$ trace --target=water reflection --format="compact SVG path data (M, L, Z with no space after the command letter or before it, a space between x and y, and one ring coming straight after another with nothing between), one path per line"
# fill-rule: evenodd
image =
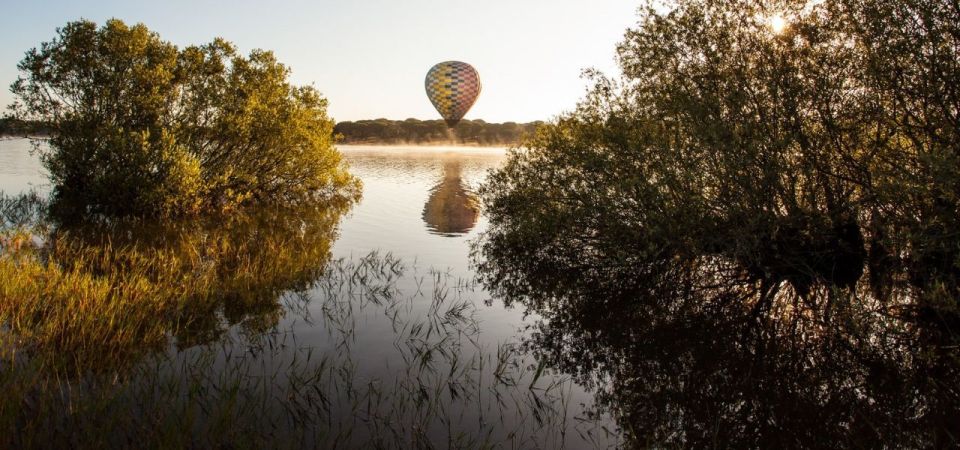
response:
M449 268L458 276L472 279L473 273L468 264L469 247L467 241L485 229L486 220L482 213L468 232L453 237L436 233L424 219L424 211L434 187L442 182L443 166L454 161L458 165L462 185L472 187L481 185L489 170L499 166L505 156L505 150L501 148L401 147L341 146L345 160L349 162L351 172L363 181L363 199L343 222L341 235L333 247L334 256L347 257L379 250L439 268ZM508 322L516 323L521 316L518 312ZM493 334L514 333L504 328ZM503 323L505 318L501 317L495 323Z
M556 377L527 355L514 340L488 342L481 339L481 291L475 283L432 268L423 271L389 254L372 253L359 259L330 259L339 220L352 204L346 202L293 210L257 210L228 217L210 217L164 225L139 222L117 222L55 227L44 246L0 247L0 276L11 276L0 289L17 297L0 302L0 388L10 395L0 396L0 447L89 448L122 448L134 440L161 447L354 448L434 448L444 443L453 448L557 448L608 444L617 437L601 433L605 423L583 415L569 379ZM0 201L0 224L20 224L44 203L35 196L14 202ZM0 242L18 231L0 226Z
M17 300L4 303L1 313L14 324L10 329L22 337L31 353L56 367L66 365L81 371L115 370L132 366L146 354L163 351L171 342L181 349L218 341L230 328L252 337L276 327L285 311L280 297L287 292L301 292L309 288L323 273L331 257L331 249L341 217L351 208L353 201L345 199L297 209L258 209L227 217L207 217L170 223L131 221L55 226L41 247L23 246L0 252L0 269L8 275L16 266L20 275L6 280L7 292Z
M0 255L0 268L17 275L26 266L33 275L0 280L0 294L23 292L44 302L0 303L0 322L16 324L16 338L0 325L0 391L10 394L0 397L0 448L20 448L31 442L50 448L123 447L134 441L160 447L355 448L605 448L618 442L606 417L596 420L584 413L592 398L578 386L531 357L518 343L523 310L483 306L490 295L474 282L468 263L468 239L485 228L483 216L468 225L469 233L452 238L426 232L424 213L440 170L453 177L454 198L464 186L477 186L503 158L503 149L464 149L351 147L342 149L354 173L364 181L364 196L360 205L332 205L300 211L260 211L224 220L214 217L169 225L130 223L56 229L46 248L25 246L19 256ZM27 223L37 216L32 210L0 204L0 214L14 210L8 224ZM77 295L85 286L106 294L103 302L93 302L94 296ZM50 371L47 362L71 365L72 372ZM14 359L3 353L4 344L19 346Z
M479 216L479 205L475 195L466 188L461 178L461 164L458 159L444 160L442 181L434 187L424 207L422 216L430 231L436 234L451 236L466 233L472 229L476 223Z
M502 224L491 228L483 243L479 270L485 285L508 304L520 305L543 318L533 326L526 346L554 368L595 389L599 411L614 415L630 447L664 446L672 447L771 448L879 447L938 448L955 446L960 433L960 362L956 346L917 324L899 317L896 300L878 301L864 295L870 286L859 286L853 293L817 286L809 296L822 305L829 297L833 308L826 314L808 309L799 297L782 293L767 313L747 308L768 291L743 277L735 267L715 258L658 262L629 257L629 251L595 245L586 253L581 243L557 235L532 237Z

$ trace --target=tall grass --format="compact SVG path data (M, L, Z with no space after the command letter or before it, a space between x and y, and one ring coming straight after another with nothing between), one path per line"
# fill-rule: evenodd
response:
M178 343L187 346L212 340L225 330L223 322L257 328L269 328L282 312L275 299L285 290L304 287L323 271L343 208L313 209L290 211L261 211L219 222L213 220L184 222L162 228L135 222L102 224L73 228L60 228L40 240L46 244L38 246L31 231L20 227L8 229L3 235L7 244L0 259L0 319L19 340L18 351L26 351L62 368L93 369L114 369L136 360L145 351L156 351L173 335Z
M572 396L575 386L524 352L516 338L493 340L484 335L475 302L482 293L474 283L431 268L425 271L389 255L373 253L362 258L331 260L330 249L343 208L334 207L295 212L259 211L224 223L196 221L158 228L138 223L112 223L40 233L34 227L4 227L0 264L0 447L7 448L314 448L552 448L614 445L617 441L609 422L588 415Z

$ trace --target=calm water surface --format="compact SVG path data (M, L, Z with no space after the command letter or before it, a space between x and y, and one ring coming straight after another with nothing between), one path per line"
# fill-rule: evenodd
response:
M488 170L496 168L505 158L505 149L462 147L339 146L354 173L364 182L363 199L341 222L340 236L333 245L333 257L350 258L376 251L389 253L422 269L440 270L456 279L473 280L470 258L470 245L486 228L487 222L481 214L474 220L461 221L460 227L437 227L438 223L448 220L450 215L463 216L459 211L467 207L456 193L460 189L472 192L485 178ZM513 336L522 323L523 311L519 309L506 309L498 302L478 309L483 325L482 333L494 337ZM482 306L489 296L479 288L472 297L473 302ZM454 203L447 210L433 211L433 205L440 202Z
M0 138L0 191L10 194L17 194L32 189L43 191L49 190L49 183L45 176L46 172L43 168L38 157L32 153L33 146L28 139L8 139Z
M363 199L342 218L331 249L333 264L353 274L369 259L371 267L396 261L402 269L394 275L373 272L371 285L383 285L387 295L354 292L354 288L324 284L282 300L285 312L273 328L272 342L280 342L283 349L260 361L259 373L288 376L282 368L308 353L340 361L329 382L335 392L347 392L327 406L335 428L347 430L346 442L363 443L367 432L398 436L398 442L425 439L442 447L463 442L499 442L509 446L581 448L612 445L617 440L602 428L615 428L608 420L585 419L593 401L587 389L541 366L534 355L526 354L522 344L537 316L495 300L477 282L470 256L472 244L488 226L473 192L505 158L505 148L381 146L340 146L351 171L363 181ZM0 140L0 190L12 195L33 189L49 193L49 185L29 140ZM206 352L203 345L186 345L172 341L169 352L181 362ZM250 340L232 319L228 336L237 341ZM416 398L432 398L436 389L436 406L410 408L399 403L424 403ZM229 370L230 363L220 358L215 366ZM510 368L497 368L498 361L510 360ZM419 416L416 422L404 424L405 416ZM358 411L358 397L368 405Z
M144 375L200 373L207 393L189 400L223 407L221 392L245 392L232 414L234 427L264 429L271 440L319 429L320 433L295 439L293 446L317 447L534 448L648 447L743 448L952 448L960 435L960 356L953 331L896 317L896 306L872 300L870 286L858 287L859 301L835 305L827 314L803 313L796 300L779 302L765 318L729 298L750 298L757 287L708 260L703 270L611 260L607 270L583 269L582 235L550 236L531 245L528 230L488 226L473 192L505 158L504 149L478 148L342 146L341 151L364 186L362 200L348 210L328 208L226 226L219 223L182 226L177 242L186 242L188 254L205 242L226 243L268 278L241 293L221 284L219 307L186 313L188 326L169 325L170 343L160 366ZM0 188L9 193L50 190L27 140L0 141ZM277 263L288 273L308 278L297 282L267 269ZM482 252L472 252L472 244L487 236ZM139 405L143 396L134 389L130 403Z

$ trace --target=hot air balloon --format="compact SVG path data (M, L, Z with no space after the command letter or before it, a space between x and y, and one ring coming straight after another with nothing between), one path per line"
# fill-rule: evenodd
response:
M454 127L470 109L475 102L481 90L481 85L478 72L469 64L457 61L446 61L434 65L428 72L425 79L426 94L434 106L447 123L448 127Z

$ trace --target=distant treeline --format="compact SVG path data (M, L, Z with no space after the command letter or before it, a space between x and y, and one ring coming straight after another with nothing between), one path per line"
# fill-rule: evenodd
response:
M46 123L34 121L26 121L10 117L0 117L0 136L23 136L44 135L49 134L50 127Z
M522 135L533 132L542 122L520 123L511 122L499 123L488 123L482 120L463 120L454 129L449 129L443 120L429 120L407 119L402 121L384 119L348 121L336 124L334 131L342 136L342 144L412 144L448 143L486 145L511 145L519 142Z
M414 119L398 120L377 119L373 120L347 121L336 124L334 131L342 136L341 142L347 144L441 144L445 143L487 145L509 145L516 144L524 134L531 133L544 122L539 121L524 123L509 122L501 123L488 123L482 120L463 120L454 129L449 129L443 120L422 120ZM25 136L49 134L50 128L46 123L34 121L26 121L10 117L1 117L0 122L0 136Z

